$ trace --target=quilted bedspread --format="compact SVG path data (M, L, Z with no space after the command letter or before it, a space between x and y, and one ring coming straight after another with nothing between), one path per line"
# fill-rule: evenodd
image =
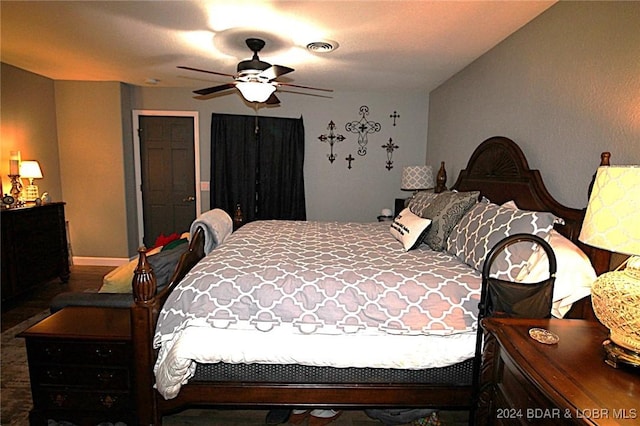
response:
M200 261L171 294L160 313L154 343L158 347L189 326L210 327L221 329L288 332L300 335L316 334L333 335L449 335L475 330L481 283L480 274L451 255L432 251L425 245L408 252L389 234L389 223L353 223L286 221L258 221L247 224L234 233L221 245Z

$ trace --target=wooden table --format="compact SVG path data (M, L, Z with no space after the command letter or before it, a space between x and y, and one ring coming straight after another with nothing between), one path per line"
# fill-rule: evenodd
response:
M640 425L640 370L615 369L605 364L602 343L609 333L599 322L581 320L553 319L532 320L487 318L482 321L485 335L480 384L481 393L478 412L479 424L545 424ZM529 336L529 329L534 327L544 328L558 335L559 343L551 345L539 343Z

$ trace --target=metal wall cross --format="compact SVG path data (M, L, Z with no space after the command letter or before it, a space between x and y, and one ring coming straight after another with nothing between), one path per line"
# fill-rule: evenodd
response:
M393 167L393 162L392 158L393 152L394 150L399 148L399 146L393 143L392 138L389 138L388 144L382 145L382 148L386 149L387 157L386 166L385 166L387 170L391 170Z
M367 155L366 146L368 142L368 134L378 132L381 130L381 126L379 122L368 121L366 117L369 113L369 108L366 106L361 106L359 112L360 110L361 120L349 122L345 125L345 129L350 132L358 134L358 140L359 148L357 152L361 156Z
M348 169L350 169L352 168L352 164L351 164L355 159L350 153L349 156L344 159L348 162Z
M323 142L328 142L330 146L330 152L327 156L330 162L333 163L336 157L333 151L333 147L336 142L340 142L346 139L343 135L339 135L334 134L335 125L333 121L331 120L328 125L327 129L329 130L329 135L321 135L317 138Z
M394 111L393 114L390 115L390 118L393 118L393 126L396 126L396 119L401 117L399 116L401 115L397 114L397 111Z

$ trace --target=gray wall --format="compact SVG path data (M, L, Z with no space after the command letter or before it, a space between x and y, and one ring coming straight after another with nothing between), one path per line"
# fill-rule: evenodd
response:
M384 93L371 91L364 93L333 93L331 99L287 93L277 94L281 101L280 107L259 109L257 114L262 116L303 117L305 128L305 184L307 207L308 220L374 221L384 207L393 209L394 198L408 196L400 190L402 166L425 163L428 104L427 93L411 92L396 92ZM252 115L257 113L242 101L239 95L235 93L204 101L194 99L189 89L141 87L135 87L132 108L146 110L182 110L199 112L200 132L201 180L210 181L210 126L211 112ZM363 105L369 106L370 115L366 118L380 123L382 128L380 132L369 135L368 152L366 156L357 156L357 136L344 130L347 122L360 119L359 108ZM327 158L330 146L319 141L318 136L328 133L327 127L330 120L336 124L335 134L343 134L347 140L333 145L337 158L332 164ZM386 152L382 147L390 138L400 147L393 154L393 167L390 171L385 168ZM345 159L349 154L356 158L352 165L352 169L348 169ZM390 116L395 110L400 116L394 127ZM209 193L203 193L203 206L209 206Z
M611 151L613 164L640 164L640 2L559 2L431 93L430 98L427 158L430 165L445 159L449 172L449 185L453 183L475 147L486 138L496 135L507 136L518 143L529 160L529 166L540 170L549 190L561 203L580 208L587 205L587 186L597 166L602 151Z

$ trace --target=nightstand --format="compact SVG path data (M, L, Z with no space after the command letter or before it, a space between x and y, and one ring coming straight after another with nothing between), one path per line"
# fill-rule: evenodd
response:
M487 318L481 321L485 336L480 382L480 401L478 409L478 425L497 425L548 425L567 424L590 425L637 425L640 420L640 376L638 372L612 368L605 363L602 343L609 331L596 321L557 319L509 319ZM559 336L559 343L551 345L543 344L531 339L528 330L535 327L547 329Z
M133 361L129 310L116 308L76 307L66 307L17 335L25 338L34 407L30 414L30 425L46 425L48 419L70 422L79 425L96 425L103 422L123 422L130 425L135 424L135 405L132 393L133 385Z
M398 215L407 205L410 198L396 198L394 202L394 217Z

